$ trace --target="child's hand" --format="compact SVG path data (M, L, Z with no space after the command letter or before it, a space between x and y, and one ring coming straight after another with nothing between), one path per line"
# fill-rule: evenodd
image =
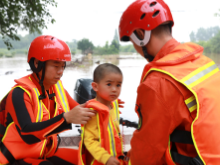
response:
M111 156L108 160L106 164L107 165L120 165L120 163L115 157Z

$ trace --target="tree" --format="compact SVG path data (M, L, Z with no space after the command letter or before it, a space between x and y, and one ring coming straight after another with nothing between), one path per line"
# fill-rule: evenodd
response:
M77 47L78 49L82 50L82 53L85 54L86 54L86 51L89 51L87 50L92 51L94 47L93 43L89 41L90 40L85 38L83 39L79 41L78 40ZM89 52L87 53L91 53L93 52Z
M57 6L57 3L53 0L0 0L0 35L1 35L5 45L6 45L8 49L12 48L13 47L11 41L12 40L20 40L20 38L17 34L18 29L19 30L26 30L30 32L28 33L32 33L36 32L41 33L41 29L47 28L46 24L49 23L54 23L55 21L52 17L47 8L48 5Z
M194 33L193 30L190 34L190 39L192 42L207 41L208 41L217 34L220 30L219 26L214 26L216 27L211 27L206 29L201 27L201 29L200 27L196 33Z
M197 41L207 41L208 39L208 37L206 29L202 28L199 28L196 34L196 37Z
M120 46L120 52L127 52L131 53L132 51L132 53L136 52L136 51L133 45L131 44L128 45Z
M190 41L192 42L196 42L195 32L194 34L193 30L190 34Z
M220 8L218 12L219 13L215 13L215 16L220 17Z
M210 44L212 47L211 46L212 52L213 53L215 53L220 54L220 30L219 33L214 37L210 40Z
M120 47L118 34L117 30L115 30L115 34L110 46L111 46L113 50L115 50L114 54L115 53L117 53L118 55Z
M74 54L75 54L77 50L77 40L73 39L72 42L66 42L68 45L73 55Z

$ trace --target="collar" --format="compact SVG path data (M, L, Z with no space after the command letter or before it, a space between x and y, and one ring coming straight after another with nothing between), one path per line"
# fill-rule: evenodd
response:
M38 90L40 93L41 95L42 93L41 87L38 80L37 79L37 75L34 73L33 72L30 76L30 77L32 81L36 86ZM49 91L48 95L49 94L53 93L52 90L51 86L49 90ZM47 92L45 89L45 93L47 96Z
M180 43L173 38L174 39L169 40L160 50L157 54L152 62L154 62L162 58L171 52L176 46L180 44Z
M155 63L162 58L170 53L176 46L180 44L180 43L173 38L174 39L169 40L160 50L155 57L154 60L146 65L143 70L140 82L142 82L143 78L148 71L153 65Z
M37 79L37 75L34 73L33 72L30 76L30 77L32 81L36 86L40 92L41 94L41 88ZM36 79L35 80L35 78L36 78Z

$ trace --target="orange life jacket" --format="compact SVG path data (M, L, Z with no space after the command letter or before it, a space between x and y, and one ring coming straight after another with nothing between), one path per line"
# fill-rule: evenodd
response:
M191 115L194 119L191 125L191 134L192 142L198 154L200 161L205 165L215 165L220 164L220 107L220 86L219 88L220 80L220 74L219 69L215 63L212 60L205 56L201 55L202 49L194 49L197 50L193 52L194 48L198 46L197 45L190 43L178 45L171 53L156 61L151 63L147 66L146 73L142 78L142 83L151 72L161 72L168 75L178 82L184 85L193 95L189 97L184 95L184 92L182 93L185 100L185 103L188 108ZM165 155L167 165L175 165L172 155L171 146L172 142L169 141L168 144L169 144ZM192 52L194 53L189 54L188 52Z
M107 107L94 99L93 100L89 100L86 104L86 108L87 107L94 110L98 112L97 116L99 135L100 138L99 141L102 147L107 151L113 156L117 158L120 156L123 156L123 146L122 139L120 134L120 130L115 126L113 121L109 120L109 111L108 107ZM82 131L81 136L81 141L79 147L79 159L78 165L86 165L86 149L84 145L83 146L84 132L84 125L82 125L81 128ZM113 108L117 118L118 123L120 119L119 117L118 102L117 100L113 102ZM96 160L92 161L92 165L102 165L102 163L100 163ZM123 160L119 160L121 164L122 165L123 165L124 161Z
M27 158L40 158L51 157L55 153L58 143L57 135L56 134L46 138L46 139L34 144L28 144L23 141L18 132L14 123L14 121L7 126L3 139L2 137L2 143L7 149L14 158L16 160ZM20 88L24 90L28 95L29 96L32 103L34 115L35 117L35 122L40 122L45 121L50 119L50 111L47 109L42 100L39 100L38 98L40 94L36 86L32 81L30 75L29 75L17 80L14 81L17 83L12 89L16 88ZM69 111L69 104L62 84L61 81L58 81L57 84L53 85L51 88L55 94L54 98L55 104L56 102L55 112L53 117L57 116L60 113ZM5 158L4 154L0 151L0 163L5 164L9 163L9 161ZM45 153L46 149L46 145L49 137L52 142L52 143L51 147L47 153Z

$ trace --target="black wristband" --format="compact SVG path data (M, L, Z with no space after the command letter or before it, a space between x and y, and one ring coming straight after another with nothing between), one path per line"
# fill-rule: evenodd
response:
M64 116L65 112L64 111L63 115L62 115L66 123L67 123L66 118Z

